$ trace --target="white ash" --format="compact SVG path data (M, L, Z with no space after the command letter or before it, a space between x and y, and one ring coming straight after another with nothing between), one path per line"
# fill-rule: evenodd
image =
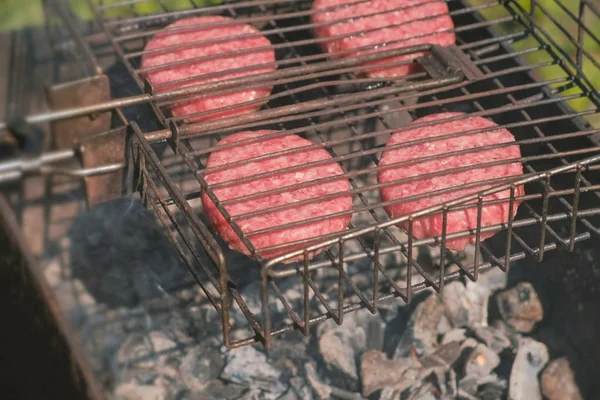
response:
M487 316L488 300L490 293L489 289L481 285L469 282L466 286L459 282L452 282L445 286L442 296L448 317L454 327L459 327L470 326L475 327L488 325Z
M529 338L524 338L520 341L518 351L512 368L509 392L510 398L517 399L521 399L542 400L542 395L540 385L538 381L539 375L549 360L548 350L544 344Z
M444 306L439 296L433 294L417 306L410 319L407 324L406 329L394 351L394 358L397 359L408 356L411 346L413 346L418 355L424 355L433 351L438 343L438 335L437 328L444 315Z
M319 350L330 376L337 386L344 387L357 392L359 385L358 367L356 361L357 357L365 350L366 344L366 334L362 327L358 326L351 330L339 328L326 331L319 339Z
M265 355L251 346L246 346L238 349L226 351L226 365L220 376L224 381L246 386L253 390L262 392L262 397L266 400L273 400L277 399L289 388L280 381L281 372L269 364Z
M148 398L165 399L239 400L246 399L301 400L350 398L365 399L364 389L369 387L369 399L432 398L457 398L459 392L472 398L490 399L507 397L509 393L541 393L538 377L546 362L542 352L535 367L523 363L524 348L533 346L512 322L516 318L538 322L541 318L530 305L536 294L531 291L525 308L511 307L512 314L488 315L488 303L499 304L511 289L504 291L507 277L496 269L481 274L478 283L451 282L440 296L429 290L416 296L412 305L405 305L401 300L379 303L380 315L371 315L366 309L345 314L341 327L330 320L311 329L306 339L298 332L275 337L273 349L267 353L262 351L259 344L221 352L222 335L219 315L196 285L189 285L188 273L181 280L168 269L175 265L166 253L152 259L142 258L151 267L142 275L142 284L106 286L74 273L62 260L80 257L65 244L67 255L50 264L44 272L57 293L61 307L67 310L80 334L87 353L92 355L94 368L106 384L107 391L126 399ZM236 260L236 272L247 271L237 287L250 310L261 321L260 287L256 278L258 270L249 270L244 257L227 254ZM372 259L365 257L344 263L345 272L369 299L372 280ZM337 303L337 268L322 268L312 276L320 291L335 310ZM277 279L277 285L293 310L302 318L303 296L301 278ZM406 274L406 258L399 252L384 254L387 274L402 287ZM233 340L254 336L246 318L238 310L231 313ZM269 302L274 326L292 321L269 285ZM419 248L413 254L423 266L434 268L439 251L435 248ZM311 316L326 310L310 289ZM346 243L348 254L365 253L361 243L353 239ZM401 230L393 226L387 231L400 242L406 239ZM118 267L91 276L109 279L114 271L122 277ZM115 301L107 300L108 289L118 292L128 289L130 293L120 293ZM345 283L345 297L359 303L360 300ZM373 223L372 215L363 215L355 224ZM380 274L381 293L392 290ZM372 250L375 238L367 236L363 244ZM368 354L377 354L376 362L364 363ZM382 234L382 246L390 246L394 243ZM524 373L531 378L524 385L517 373ZM166 238L157 236L151 240L167 243ZM546 377L553 377L551 368L547 368ZM337 250L335 245L330 251L335 257ZM473 257L468 252L460 257ZM390 367L383 372L381 365Z
M541 391L544 397L550 400L558 400L562 399L581 400L583 399L576 382L575 376L568 359L565 357L561 357L550 362L543 371L541 378Z

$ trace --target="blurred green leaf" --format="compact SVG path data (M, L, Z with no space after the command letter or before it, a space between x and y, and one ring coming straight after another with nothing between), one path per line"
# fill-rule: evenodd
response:
M9 30L41 26L46 22L41 0L0 0L0 30ZM106 18L120 18L157 13L177 11L208 6L221 4L222 0L147 0L142 2L112 7L105 10ZM65 0L74 14L82 20L87 21L93 19L93 14L88 4L87 0ZM92 0L95 5L116 5L124 2L124 0Z
M578 21L580 0L538 0L539 7L535 11L533 19L538 27L538 34L540 28L556 45L550 45L559 54L557 46L564 51L571 60L576 61L578 46L573 42L578 40L578 32L581 22L595 37L600 38L600 19L588 10L582 21ZM552 66L537 69L533 71L539 80L551 80L568 76L561 66ZM600 70L588 59L584 55L582 68L585 75L596 89L600 88ZM583 31L583 47L593 59L600 60L600 44L593 39L589 34ZM495 20L510 15L505 6L499 2L498 6L482 10L481 14L488 20ZM577 112L596 108L589 98L584 97L568 101L569 105ZM531 36L512 44L516 51L535 48L539 46L538 40ZM537 51L524 56L525 60L531 63L538 63L551 60L550 52L542 51ZM517 11L520 5L526 13L531 14L530 0L512 0L503 2ZM524 30L522 23L515 22L500 24L498 27L502 33L507 33ZM473 6L490 4L490 0L468 0ZM581 88L573 88L562 93L563 96L581 93ZM587 118L595 126L599 125L600 117Z
M42 6L40 0L0 0L0 30L10 30L24 27L39 26L43 24L44 20L44 15Z

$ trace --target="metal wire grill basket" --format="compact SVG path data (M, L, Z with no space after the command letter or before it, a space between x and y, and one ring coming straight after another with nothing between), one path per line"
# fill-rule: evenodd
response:
M213 5L162 0L133 0L89 3L92 11L91 33L72 40L86 52L91 69L102 75L98 60L106 51L119 60L140 91L129 96L29 117L30 122L55 121L96 112L113 111L132 139L126 158L135 171L134 182L147 206L153 209L203 291L220 315L225 346L237 347L258 341L268 348L274 336L297 329L307 334L310 327L329 318L343 324L344 314L365 307L375 314L385 302L398 297L408 303L416 292L429 286L440 292L447 281L463 275L477 281L479 272L494 267L507 271L512 262L530 256L542 261L546 253L561 246L571 250L578 242L599 236L600 160L597 83L593 79L599 72L596 56L600 43L594 27L600 25L598 8L593 1L473 1L447 0L457 45L444 48L426 43L402 47L392 40L385 44L389 50L337 58L323 51L313 32L311 1L229 1ZM205 179L206 161L219 140L241 130L273 129L299 135L325 149L340 166L349 182L354 208L347 212L352 220L345 231L297 243L293 251L266 261L252 243L253 233L243 232ZM523 164L523 176L473 182L471 193L391 220L377 191L383 185L377 182L378 163L387 139L419 116L448 111L466 112L455 121L475 116L485 117L513 133L523 156L519 159L494 163L519 162ZM167 25L185 17L221 14L254 26L270 41L276 57L275 71L234 79L218 78L232 71L213 73L211 82L199 81L196 77L184 79L176 89L144 79L152 69L140 66L147 42ZM267 84L275 87L258 112L187 124L190 115L169 115L171 105L208 96L256 88ZM254 257L242 257L231 252L204 217L199 199L205 191ZM400 66L418 62L422 67L399 79L365 78L365 62L406 55ZM505 203L513 211L522 202L515 217L490 227L481 224L485 205ZM478 222L468 231L447 233L448 213L475 208ZM413 234L415 219L442 214L440 236L417 239ZM261 305L249 304L236 285L242 275L252 275L260 284ZM152 121L130 118L122 111L137 105L149 106ZM463 252L447 249L448 240L473 236L473 244ZM301 287L302 298L289 298L288 287ZM490 194L509 191L510 198L491 200ZM421 257L426 246L431 246L432 261ZM483 233L498 231L491 239L482 240ZM470 152L466 148L451 155L456 158ZM188 48L190 44L176 44L172 50ZM158 146L164 142L171 148L165 152ZM308 255L316 250L323 251L312 259ZM181 59L169 65L185 65ZM430 174L442 176L453 170ZM486 128L468 133L485 133ZM72 16L63 16L74 25ZM270 171L268 177L282 172Z

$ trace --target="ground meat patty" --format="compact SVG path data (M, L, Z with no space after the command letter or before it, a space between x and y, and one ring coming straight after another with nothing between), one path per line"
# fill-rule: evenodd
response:
M216 81L220 81L272 71L276 68L273 64L275 57L270 41L251 25L240 23L214 26L206 25L234 21L230 18L219 16L205 16L183 19L165 27L172 28L195 25L198 29L163 32L156 35L148 43L145 49L148 51L187 43L213 41L209 43L145 54L142 59L142 68L148 68L193 58L212 57L205 60L199 60L166 68L149 71L145 74L153 85L163 84L187 78L200 77L193 80L166 86L156 90L162 91ZM170 110L174 116L182 116L216 109L270 96L272 86L267 86L203 98L173 105ZM187 119L187 123L218 119L227 116L251 112L259 108L262 104L256 104L223 112L212 113L202 117ZM251 66L261 66L248 70L235 72L206 78L201 76L208 74ZM259 50L238 54L231 53L252 48L263 48ZM214 42L215 39L234 37L230 40ZM249 37L235 38L242 35Z
M225 204L225 208L232 217L310 199L318 199L326 195L345 192L339 196L237 220L236 223L245 234L294 222L298 222L319 217L318 221L268 232L249 237L250 241L263 259L271 259L283 254L300 249L316 242L302 245L291 245L278 249L259 251L263 248L321 236L345 230L351 218L351 213L340 216L326 217L331 214L352 210L352 198L348 191L350 187L348 179L343 178L297 188L291 188L283 191L236 202ZM254 179L213 189L216 196L221 202L271 190L296 185L342 174L342 170L338 162L332 162ZM323 147L305 150L248 162L207 173L205 179L209 185L253 176L311 162L331 159L329 154ZM212 152L208 159L207 168L222 166L226 164L315 144L310 141L292 134L284 136L265 139L255 142ZM249 255L249 251L209 198L203 191L202 198L205 213L211 223L231 248ZM236 133L220 141L217 147L248 139L257 138L276 131L263 130Z
M378 181L383 183L466 166L474 166L471 169L394 185L383 186L380 190L382 201L391 201L432 192L447 188L458 187L447 193L433 195L417 200L389 205L385 208L391 218L404 216L490 187L482 185L475 187L459 189L462 185L475 182L511 176L517 176L523 174L522 165L518 162L508 163L495 166L476 167L480 164L501 160L516 159L521 157L519 145L484 150L403 165L399 167L379 170ZM427 142L384 151L379 166L383 166L466 149L511 142L515 140L512 134L506 129L465 135L447 139L433 140L438 136L497 126L492 121L480 117L473 117L465 119L393 133L386 146L422 139L431 138ZM461 232L477 228L477 207L448 212L447 234ZM416 238L421 239L442 235L442 213L414 220L413 233ZM505 203L484 206L482 214L482 227L508 222L509 202ZM476 240L474 236L446 241L447 248L461 250ZM442 113L430 115L416 120L411 124L423 123L435 120L466 115L462 113ZM510 189L484 197L484 202L496 199L509 198ZM524 195L524 188L521 186L516 189L516 196ZM492 236L494 232L481 234L482 240ZM515 201L514 206L515 214L520 202ZM407 229L409 224L405 223L400 227Z
M326 11L318 12L313 15L314 24L330 24L315 27L315 35L319 38L333 38L323 43L324 50L334 55L338 52L356 49L366 46L380 45L389 41L400 41L386 46L379 46L378 50L391 49L427 43L448 46L455 43L454 26L445 1L427 0L315 0L312 9L327 9ZM415 63L369 70L365 73L371 77L384 78L404 76L414 72L419 68ZM411 54L406 56L376 61L368 64L387 62L388 63L414 59L424 54ZM361 55L377 50L370 49L346 53L338 56L345 57ZM355 3L355 4L336 8L331 7ZM354 33L368 31L362 35Z

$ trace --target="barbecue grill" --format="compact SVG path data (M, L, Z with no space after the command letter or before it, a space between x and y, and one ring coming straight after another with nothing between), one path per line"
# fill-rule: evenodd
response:
M558 247L572 251L580 242L600 239L600 131L598 127L597 52L600 12L595 1L530 1L477 1L447 0L457 37L456 45L447 48L426 44L336 59L321 50L313 33L311 1L229 1L209 6L171 11L169 2L154 2L162 10L155 15L138 12L147 1L90 2L93 19L83 23L60 1L46 0L46 9L61 18L62 24L48 26L57 51L71 58L75 78L48 88L50 112L9 115L0 125L3 136L25 144L32 126L50 122L53 148L31 157L18 156L0 161L0 182L6 184L37 174L60 174L84 179L88 206L137 192L147 207L154 212L200 288L220 315L224 345L233 348L259 342L268 349L276 336L298 329L308 336L310 327L331 318L341 325L346 314L364 307L376 314L381 304L397 298L409 303L416 292L430 287L440 292L448 281L464 276L475 282L480 272L497 267L507 272L512 263L529 257L541 262ZM260 259L250 240L253 234L243 234L205 181L206 159L220 139L240 130L275 129L297 134L326 149L344 170L354 202L352 221L345 232L296 243L305 247L268 261ZM402 217L389 219L377 194L377 164L387 138L420 116L442 111L461 111L489 118L515 135L523 156L520 161L525 173L519 178L487 180L476 193ZM167 25L184 17L221 14L258 27L271 42L276 55L276 71L242 78L196 83L176 89L150 84L140 63L146 42ZM275 88L259 112L192 124L169 114L169 105L199 97L258 87L267 83ZM239 260L204 219L198 200L204 190L255 257ZM417 73L389 80L365 77L365 62L410 54L422 68ZM488 195L509 189L509 209L522 200L517 216L498 226L482 227L481 216ZM449 211L473 207L477 209L478 221L476 229L447 235L445 225ZM415 218L442 213L444 224L441 237L417 240L411 233ZM261 309L251 309L236 287L248 274L260 281ZM475 235L475 245L464 253L446 248L447 240ZM281 284L298 286L304 295L301 301L287 298ZM418 254L429 245L435 246L432 265L426 265ZM315 282L330 278L332 289L324 293ZM246 324L231 321L230 314L241 311ZM481 233L498 230L493 238L481 241ZM323 253L310 261L308 253L323 248ZM525 195L516 197L516 187L525 184ZM396 227L401 222L408 222L407 233ZM273 313L273 303L279 304L285 312ZM304 261L286 262L299 257Z

